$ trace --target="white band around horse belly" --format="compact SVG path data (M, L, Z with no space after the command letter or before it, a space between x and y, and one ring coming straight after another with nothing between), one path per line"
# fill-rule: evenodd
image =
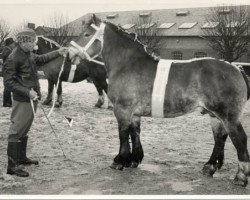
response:
M156 74L153 87L152 98L152 117L164 117L164 102L166 86L168 82L169 72L173 61L171 60L167 60L161 59L158 64L157 67Z
M75 73L77 66L78 65L71 65L71 68L67 82L73 82L75 74Z

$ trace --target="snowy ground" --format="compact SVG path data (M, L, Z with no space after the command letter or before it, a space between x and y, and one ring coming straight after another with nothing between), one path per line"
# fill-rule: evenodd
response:
M89 194L114 194L118 195L123 194L129 195L133 194L174 195L178 194L201 195L231 194L238 195L250 194L250 185L245 188L235 186L231 183L237 170L237 158L235 149L229 138L225 147L225 163L222 169L214 174L214 178L209 178L202 175L201 170L204 164L210 157L214 143L208 116L203 116L197 112L173 119L142 118L141 136L145 157L138 169L126 169L122 171L116 171L109 168L114 156L118 153L119 145L116 119L111 110L106 109L107 103L100 109L93 107L97 100L97 93L92 83L80 82L82 83L63 83L64 101L62 108L56 109L50 118L66 156L64 157L55 136L52 132L40 106L29 134L28 155L39 160L39 166L30 166L25 169L30 173L30 177L24 178L6 175L7 159L6 153L7 139L7 134L10 122L9 120L11 109L0 107L0 122L1 126L0 139L0 152L1 156L0 163L0 194ZM250 139L250 102L247 103L242 119L244 128ZM73 127L69 128L63 116L73 117L74 121ZM42 91L45 97L47 85L46 80L41 80ZM44 107L47 114L50 107ZM2 93L0 93L0 102L2 102ZM0 84L0 91L2 91L2 84ZM249 142L248 140L248 149L250 150Z

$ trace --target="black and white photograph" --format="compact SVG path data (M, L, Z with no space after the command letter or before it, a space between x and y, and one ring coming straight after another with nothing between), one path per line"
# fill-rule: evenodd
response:
M250 99L250 0L125 0L0 0L0 181L0 199L250 199Z

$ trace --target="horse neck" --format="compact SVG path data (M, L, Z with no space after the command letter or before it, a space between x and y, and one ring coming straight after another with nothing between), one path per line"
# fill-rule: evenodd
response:
M56 47L53 43L52 45L49 41L45 41L45 40L41 42L41 44L38 43L38 47L40 50L42 55L43 54L48 53L55 50L57 50L60 48Z
M116 31L111 28L107 25L105 29L104 36L104 41L102 54L104 61L106 64L107 69L109 76L119 71L125 67L129 67L129 63L131 62L131 57L136 58L137 61L141 60L140 59L144 60L149 56L145 51L141 45L124 35L122 33L120 34Z
M42 53L43 54L48 53L54 51L59 49L55 47L50 48L48 47L47 47L45 48L43 48Z
M62 66L64 57L60 56L43 65L43 71L47 73L48 74L53 75L57 75L57 74L60 70Z

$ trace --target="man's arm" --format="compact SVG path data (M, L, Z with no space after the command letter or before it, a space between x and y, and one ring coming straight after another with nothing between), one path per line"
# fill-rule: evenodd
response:
M58 57L67 53L68 51L68 49L64 47L63 47L59 49L48 53L46 54L41 55L33 54L34 55L34 59L37 65L40 66L41 66L54 59Z
M3 73L4 83L5 87L9 88L11 91L17 93L21 95L28 96L29 98L29 88L27 88L23 86L17 81L16 80L17 75L16 64L12 58L13 57L8 57L4 64L4 69Z
M37 65L37 66L41 66L54 59L60 56L59 51L57 50L55 51L53 51L42 55L32 54L34 55L34 59Z

